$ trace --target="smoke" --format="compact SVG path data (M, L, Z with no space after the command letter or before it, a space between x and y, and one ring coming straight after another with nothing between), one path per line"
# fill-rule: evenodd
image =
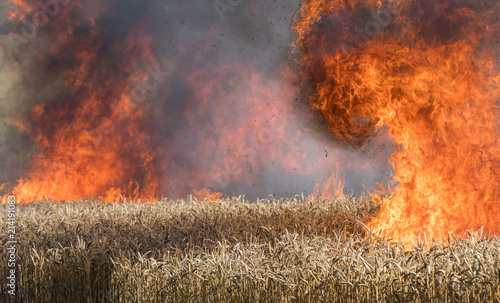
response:
M184 195L196 189L205 188L231 195L264 196L268 194L279 196L313 192L316 184L326 181L334 172L345 181L345 192L361 193L381 182L390 170L387 159L393 148L386 130L382 130L361 147L350 147L331 137L327 129L318 124L318 117L309 108L309 101L303 97L303 81L298 77L299 72L291 59L294 34L291 30L292 20L301 3L297 0L280 3L276 1L204 1L195 4L183 1L154 1L148 2L127 0L60 5L61 10L28 39L23 36L24 25L14 18L1 26L0 116L0 166L5 168L0 175L0 184L6 183L11 190L20 178L27 178L40 151L38 136L50 137L63 127L72 128L72 122L84 105L82 94L90 94L89 89L71 90L67 86L68 72L78 64L72 55L78 51L94 55L99 64L86 66L81 75L71 75L70 79L92 83L124 85L124 91L147 92L138 104L142 113L139 134L145 137L140 143L148 145L153 157L154 172L148 171L160 180L157 194L171 196ZM140 82L146 72L152 78L148 58L142 58L141 50L131 51L139 69L122 68L128 43L131 36L135 39L150 37L149 43L158 64L157 81ZM109 88L108 96L101 101L90 119L96 123L81 131L100 133L104 119L95 117L110 116L117 93ZM145 169L132 170L139 184L145 183ZM24 39L17 50L12 45L12 34ZM36 107L42 105L44 109L42 117L37 116ZM38 7L25 14L29 21ZM123 152L135 155L137 146ZM112 129L118 132L126 119ZM140 157L130 156L129 161L140 161Z
M161 28L159 46L165 53L164 59L174 58L176 69L173 79L182 79L186 73L193 72L204 84L188 87L184 78L169 87L169 93L161 103L168 104L158 115L169 126L159 128L163 130L163 137L172 139L173 145L181 146L173 159L172 172L201 171L205 174L197 180L198 173L167 182L174 189L189 180L192 188L205 187L231 194L245 194L249 196L272 194L289 196L300 192L311 193L317 183L325 181L335 170L346 179L345 192L352 191L359 194L376 185L390 172L387 159L392 150L391 141L383 131L361 150L348 147L333 140L326 129L317 127L317 118L309 110L309 101L302 96L302 80L297 77L298 73L290 59L294 34L291 30L292 20L301 1L290 1L285 4L272 1L266 1L262 3L244 2L233 10L224 12L222 22L214 9L213 1L205 3L196 8L188 4L169 5L162 12L160 4L156 9L169 17L152 19L160 21L153 28ZM236 158L236 164L219 163L213 166L214 154L224 155L223 159L231 158L235 151L249 151L246 156ZM194 114L196 123L186 126L182 120L173 125L173 121L185 111L196 113L199 106L204 108L199 115ZM207 138L220 144L200 148L199 141ZM223 146L231 131L243 137ZM279 161L284 157L295 163L289 167ZM193 91L200 90L200 86L205 88L204 95L198 97ZM283 128L268 125L283 119ZM166 112L173 113L169 119L163 116ZM220 86L220 90L207 89ZM272 145L275 150L271 151L268 145ZM268 93L259 95L263 89ZM290 70L282 71L291 66Z
M24 125L19 124L22 119L29 119L31 110L37 105L47 103L54 102L54 96L64 93L64 88L61 74L50 72L48 63L36 61L37 53L36 49L44 42L44 34L39 34L40 39L29 41L30 47L17 51L12 47L16 45L18 36L8 36L10 32L5 21L0 27L0 82L0 168L0 184L7 183L8 186L13 186L18 179L23 177L32 156L37 150Z

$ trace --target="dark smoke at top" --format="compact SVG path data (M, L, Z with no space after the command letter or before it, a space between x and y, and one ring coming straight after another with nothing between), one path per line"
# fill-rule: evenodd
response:
M154 54L164 75L157 88L150 91L141 106L147 116L141 126L148 135L146 142L155 153L156 174L161 178L161 192L166 196L184 195L195 189L207 187L228 194L245 194L251 197L273 194L278 196L312 192L315 183L327 179L334 170L344 174L346 181L345 192L361 193L381 181L389 172L387 160L393 146L383 130L360 149L347 147L332 139L323 128L314 125L317 121L300 92L301 83L291 59L293 35L290 26L301 1L241 1L202 1L128 1L107 1L102 12L99 1L87 1L74 6L70 3L64 7L64 13L53 18L26 44L22 44L17 52L12 49L8 33L22 35L22 25L6 22L1 26L0 121L0 184L7 183L7 190L16 185L16 180L25 177L34 156L39 151L32 137L20 131L12 122L23 121L38 132L50 136L53 128L68 126L81 104L64 84L64 72L72 66L72 53L82 47L92 45L100 64L85 72L96 84L112 78L124 79L118 82L132 87L138 83L129 82L129 71L123 69L121 60L130 32L139 30L150 37ZM305 156L295 160L320 162L321 169L313 173L291 172L265 152L273 145L280 146L279 151L297 150L295 154ZM40 49L48 50L57 43L58 32L73 27L73 38L53 55L40 56ZM312 130L307 139L283 138L281 131L298 133L302 128ZM225 137L230 131L247 135L246 144L227 144L231 140ZM33 106L45 104L45 117L33 119ZM238 154L237 162L227 167L218 158ZM100 106L94 114L98 116L112 110L112 103ZM270 126L277 118L286 123L284 128ZM257 98L268 98L266 107L255 104ZM263 139L259 137L263 131L250 132L262 128L268 130ZM140 62L143 53L132 51ZM257 88L261 85L271 92L263 93ZM56 115L63 107L67 115ZM239 176L231 174L230 169L240 172ZM112 102L116 95L101 102ZM251 146L252 152L244 154Z

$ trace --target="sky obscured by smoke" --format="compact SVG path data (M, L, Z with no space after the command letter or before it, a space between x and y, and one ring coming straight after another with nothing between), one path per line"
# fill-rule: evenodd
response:
M92 1L73 7L69 3L64 9L70 16L76 31L84 40L90 27L99 27L98 39L104 47L99 50L107 58L121 58L115 43L126 38L131 29L140 29L150 37L154 53L166 77L142 105L151 120L152 145L159 150L158 155L165 164L163 177L165 196L205 187L231 195L263 196L273 194L278 196L312 192L315 184L325 180L335 171L344 176L346 183L344 192L352 191L358 194L366 191L390 173L388 158L392 150L392 143L384 129L360 149L354 149L332 139L317 117L308 107L308 100L302 95L298 69L291 60L293 35L290 26L301 1L230 1L234 6L222 1L230 10L222 12L218 1L149 1L128 0L124 1L107 1L105 10L93 9L100 3ZM22 35L22 27L5 22L0 27L0 168L0 184L7 183L14 187L17 179L25 177L37 148L34 139L22 132L14 122L18 120L29 121L33 106L44 103L62 107L73 102L64 84L64 73L66 61L48 57L41 60L37 50L54 42L54 28L50 22L58 22L56 16L33 37L17 51L13 50L8 34ZM241 125L242 134L248 134L247 144L254 147L254 160L237 157L239 176L220 176L228 174L223 159L234 154L234 146L219 146L216 142L226 142L224 136L232 131L236 132ZM317 171L306 173L287 169L268 154L270 146L278 145L276 158L281 153L296 148L298 167L304 168L312 161L312 167L321 167ZM293 115L284 128L271 129L270 140L258 138L263 131L252 133L251 121L264 121L254 129L265 127L275 117L285 120ZM77 24L83 15L95 17L95 24ZM306 128L311 131L299 138L289 138ZM124 77L107 70L106 76ZM96 67L96 73L109 66ZM205 139L216 143L205 144ZM219 82L220 88L212 89Z

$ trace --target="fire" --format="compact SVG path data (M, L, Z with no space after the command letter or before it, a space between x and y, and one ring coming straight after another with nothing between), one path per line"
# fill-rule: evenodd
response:
M196 198L199 201L215 202L219 202L223 199L223 194L219 192L214 192L209 189L204 188L199 190L194 190L192 196Z
M44 198L56 200L72 200L91 195L100 196L109 201L119 201L122 197L132 199L156 199L161 189L156 152L150 143L152 135L147 131L148 125L142 108L134 98L137 94L134 84L152 85L151 75L146 72L158 65L150 46L151 39L138 30L131 30L124 41L112 41L106 47L121 47L119 60L102 55L102 44L98 43L99 28L94 25L82 35L81 31L86 21L85 16L80 20L72 21L67 13L51 20L48 30L53 39L48 45L42 45L37 49L39 61L50 59L56 66L66 66L63 71L65 93L61 96L53 96L60 101L33 106L29 117L19 118L13 122L21 132L29 134L38 146L38 152L34 157L25 178L21 179L12 191L18 201L27 202ZM14 12L22 11L28 14L36 9L22 1L15 1L16 8ZM92 25L92 13L87 21ZM79 36L73 33L79 28Z
M492 3L486 5L455 1L391 1L387 2L354 0L346 1L310 0L303 5L300 18L294 25L297 35L295 44L301 55L299 62L316 89L311 99L312 107L321 112L333 134L354 146L360 146L382 127L387 127L395 142L396 150L392 156L395 188L390 198L382 200L382 210L369 224L372 228L381 229L396 240L408 243L414 242L419 234L426 232L428 238L445 237L449 231L461 235L467 230L477 230L482 226L494 233L500 232L500 129L500 89L498 16L500 5Z
M383 90L390 85L396 86L391 93L402 100L409 100L411 94L396 89L420 85L421 94L425 94L425 77L418 83L410 73L419 74L414 63L394 62L400 65L383 70L379 65L385 58L354 66L371 56L382 56L383 52L375 47L349 53L350 59L335 50L329 42L320 38L313 25L330 20L335 13L342 22L350 20L348 5L336 12L336 2L311 1L305 7L303 17L296 28L303 38L297 41L303 51L302 64L310 67L309 74L315 83L325 77L337 83L325 81L319 86L313 106L324 114L332 131L352 146L334 141L316 121L317 114L300 102L302 77L288 61L263 65L259 57L256 63L248 59L222 55L232 51L222 48L221 35L210 28L206 37L194 36L166 42L156 20L150 21L154 6L137 2L134 7L116 0L106 4L95 0L83 2L59 1L60 5L43 11L39 3L15 0L8 24L14 34L10 37L19 52L19 74L29 76L35 87L26 87L32 100L22 99L22 106L12 106L19 115L13 117L8 130L10 135L14 124L23 135L19 145L30 151L14 159L24 162L19 170L5 177L8 181L2 192L16 195L18 201L27 202L46 198L54 201L78 199L92 195L110 201L129 199L154 200L164 197L177 198L192 194L197 199L219 200L223 197L243 195L247 198L316 193L323 198L341 197L353 179L372 184L386 167L388 149L376 150L366 146L384 146L389 139L375 131L385 124L396 140L413 135L410 128L397 135L400 120L390 120L396 110L395 105L377 106L376 101L389 103ZM397 67L405 76L399 81L383 77ZM358 78L351 82L337 75L353 73L356 68L363 72L353 76ZM408 48L400 48L385 56L403 56ZM171 62L171 74L156 58L161 53L162 63ZM325 52L319 56L316 43L323 44ZM39 29L30 32L26 20ZM134 10L134 18L122 12ZM322 9L321 14L313 13L316 6ZM421 132L424 126L414 126ZM365 180L362 172L369 172ZM337 35L348 35L336 30Z
M331 174L331 175L327 180L323 182L319 181L315 187L315 192L307 197L307 200L313 200L318 197L325 199L342 198L346 198L343 192L344 188L345 181L345 177L338 169L334 169Z
M296 81L294 73L286 68L277 72L274 77L266 77L256 68L244 62L223 62L215 66L205 58L214 48L213 41L201 43L193 54L191 46L179 46L182 70L177 71L175 80L161 75L164 84L156 79L164 70L157 71L158 61L154 54L152 38L132 24L125 38L112 36L110 41L102 38L110 35L102 27L100 16L107 13L107 6L96 1L59 6L58 12L31 41L36 50L34 64L47 65L61 76L58 80L63 89L53 85L54 96L30 109L28 116L16 117L10 122L21 132L28 135L37 149L32 156L27 171L14 187L4 190L17 196L17 201L26 202L46 198L54 201L78 199L92 195L110 201L121 201L125 199L155 200L162 197L177 198L191 194L199 200L219 200L225 195L241 195L243 190L250 188L254 195L265 196L281 189L278 180L294 175L293 183L282 187L290 188L304 179L316 179L319 175L328 173L332 181L320 192L325 197L341 193L342 186L327 168L337 166L338 159L331 144L318 144L311 138L312 128L304 126L303 118L294 115L298 90L291 82ZM25 19L30 20L40 8L25 1L16 1L12 12L21 17L9 19L12 27L23 26L18 20ZM151 96L160 108L147 108L143 99L148 97L155 87L167 96ZM190 93L174 94L178 86ZM327 148L331 149L329 157L322 157ZM305 192L305 186L290 194ZM31 47L22 45L21 50Z

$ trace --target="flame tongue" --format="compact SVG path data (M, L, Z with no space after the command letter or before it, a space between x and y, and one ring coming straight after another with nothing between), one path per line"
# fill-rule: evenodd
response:
M382 228L396 239L408 243L416 239L416 235L424 231L432 237L442 237L448 232L462 233L468 229L477 229L482 226L493 232L500 231L500 162L499 129L500 75L497 62L499 52L497 22L494 17L500 10L499 4L486 9L456 5L451 0L439 4L423 0L418 2L394 1L387 6L380 6L363 1L307 1L302 11L302 18L295 24L298 35L296 43L302 54L300 61L308 75L317 86L312 105L322 112L332 132L352 144L361 144L377 129L385 125L397 143L397 151L392 157L397 187L391 198L383 201L381 213L370 222L371 227ZM366 31L370 26L363 26L365 11L372 11L373 20L381 30L371 39Z
M124 41L104 41L99 35L99 27L94 24L93 17L86 18L83 13L74 20L70 19L69 13L61 8L60 15L53 19L46 29L52 37L50 43L44 44L43 37L37 37L41 41L37 50L40 63L50 59L53 68L63 68L65 92L62 96L52 96L53 102L36 106L31 111L29 119L17 121L19 130L29 134L38 146L39 152L35 155L25 179L20 181L13 191L19 201L39 200L43 197L58 200L78 199L91 194L104 197L109 201L118 200L121 196L133 199L153 199L159 196L159 175L156 160L156 153L151 146L151 135L142 107L132 99L134 83L142 84L146 77L146 69L157 64L149 45L151 40L138 30L130 30ZM21 1L16 6L15 12L29 11L30 6Z

